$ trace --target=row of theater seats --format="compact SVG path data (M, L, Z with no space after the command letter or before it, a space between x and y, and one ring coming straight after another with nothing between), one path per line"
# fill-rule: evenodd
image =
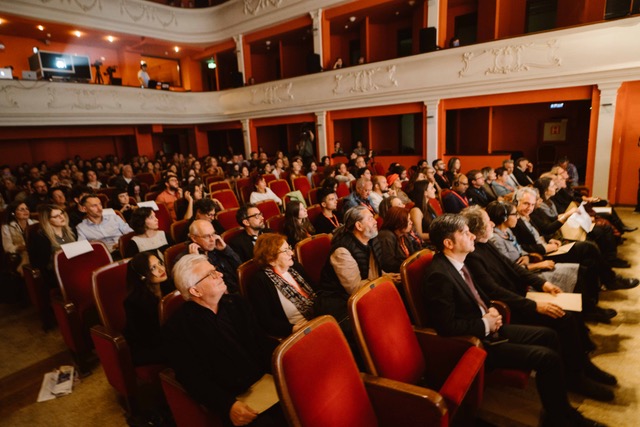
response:
M282 342L274 355L274 372L283 407L292 425L371 425L370 418L375 417L381 425L413 425L419 420L421 425L446 425L462 404L471 414L481 401L484 378L483 363L485 355L477 339L442 339L432 331L415 328L395 286L383 276L352 296L349 302L354 329L369 375L360 375L348 346L335 321L327 316L315 319L299 332ZM92 350L87 331L89 326L91 339L109 382L123 399L130 414L136 411L136 397L139 384L161 382L178 426L221 425L219 418L207 411L190 398L174 378L171 371L160 365L134 367L127 343L122 334L125 324L123 301L126 296L126 270L128 259L113 262L107 249L101 242L91 242L94 252L69 259L61 251L55 255L54 264L60 287L60 296L54 300L54 311L65 342L80 361ZM406 260L401 270L406 301L415 327L426 326L427 316L420 303L419 285L433 254L424 249ZM320 234L301 241L296 248L297 257L309 275L313 284L317 284L330 249L331 235ZM252 259L238 268L241 293L246 297L251 291L252 275L259 269ZM177 291L163 298L160 305L160 322L164 322L184 301ZM505 371L491 374L499 381L523 387L527 380L529 372ZM349 402L348 406L326 407L337 402ZM98 315L98 322L92 323L92 312ZM301 401L299 395L315 397ZM337 393L346 393L342 397L335 399ZM328 382L321 378L335 379Z

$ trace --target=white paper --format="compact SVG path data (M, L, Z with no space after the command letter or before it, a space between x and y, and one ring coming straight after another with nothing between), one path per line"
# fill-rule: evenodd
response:
M38 395L37 402L41 402L51 400L57 398L51 391L56 384L57 376L57 372L49 372L44 375L43 381Z
M612 208L610 207L592 207L593 211L600 214L600 213L611 214L612 212Z
M581 312L582 310L582 295L578 293L561 293L554 295L544 292L528 292L525 298L538 302L550 302L555 304L562 308L563 310Z
M564 254L570 251L571 249L575 244L575 242L572 242L561 246L555 251L548 253L545 254L545 256L552 256Z
M250 387L248 391L236 397L237 400L243 402L259 413L262 413L277 403L278 403L279 399L272 374L265 374L264 376Z
M41 402L50 400L73 393L74 371L73 366L63 365L60 369L45 374L43 380L40 390L38 394L37 402Z
M592 222L591 218L584 208L584 201L578 208L578 210L574 213L567 219L566 224L567 225L573 228L582 228L585 232L589 233L592 229L594 224Z
M88 240L80 240L78 241L61 245L61 248L68 259L78 256L85 253L92 252L93 248Z
M114 209L110 208L104 208L102 212L103 216L110 215L117 215Z
M139 207L147 207L151 208L155 211L159 210L158 206L155 201L151 200L152 201L148 201L138 202L137 205Z

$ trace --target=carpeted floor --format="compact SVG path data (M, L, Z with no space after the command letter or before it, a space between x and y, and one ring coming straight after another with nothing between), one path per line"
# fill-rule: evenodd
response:
M43 374L53 368L70 360L58 331L42 332L34 309L20 309L0 303L0 412L0 426L30 427L103 426L118 427L127 425L122 408L118 405L115 393L106 380L100 366L93 370L93 374L81 380L71 395L46 402L35 403ZM593 338L599 347L592 358L598 366L617 376L620 384L615 388L616 398L612 403L602 403L571 394L572 403L585 415L613 427L629 427L640 426L640 406L638 401L640 392L640 334L640 287L630 290L601 292L601 306L615 308L619 312L610 325L590 324ZM500 427L537 427L540 407L533 380L526 390L506 388L499 389L487 388L480 417ZM620 256L630 261L633 268L617 271L627 277L640 277L640 231L625 234L627 241L620 248ZM626 224L640 227L640 215L632 214L631 208L620 208L619 212Z

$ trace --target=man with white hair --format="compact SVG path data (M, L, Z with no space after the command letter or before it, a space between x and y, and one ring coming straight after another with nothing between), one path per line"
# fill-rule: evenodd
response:
M228 294L223 275L210 263L205 255L189 254L182 257L173 268L174 284L186 301L168 321L163 328L164 342L170 366L174 369L177 379L194 399L221 417L224 425L245 426L273 426L286 425L278 403L260 414L248 405L236 399L270 371L271 354L277 343L266 338L255 321L245 300L237 295Z

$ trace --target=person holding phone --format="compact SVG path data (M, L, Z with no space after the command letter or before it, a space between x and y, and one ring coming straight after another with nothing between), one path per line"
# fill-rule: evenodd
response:
M179 255L176 261L186 254L202 254L206 255L210 263L220 272L224 275L224 279L230 293L238 293L238 280L237 269L240 265L241 261L239 257L233 249L225 243L223 239L216 233L210 221L204 220L195 220L189 228L189 240L186 242L187 246L183 252Z

